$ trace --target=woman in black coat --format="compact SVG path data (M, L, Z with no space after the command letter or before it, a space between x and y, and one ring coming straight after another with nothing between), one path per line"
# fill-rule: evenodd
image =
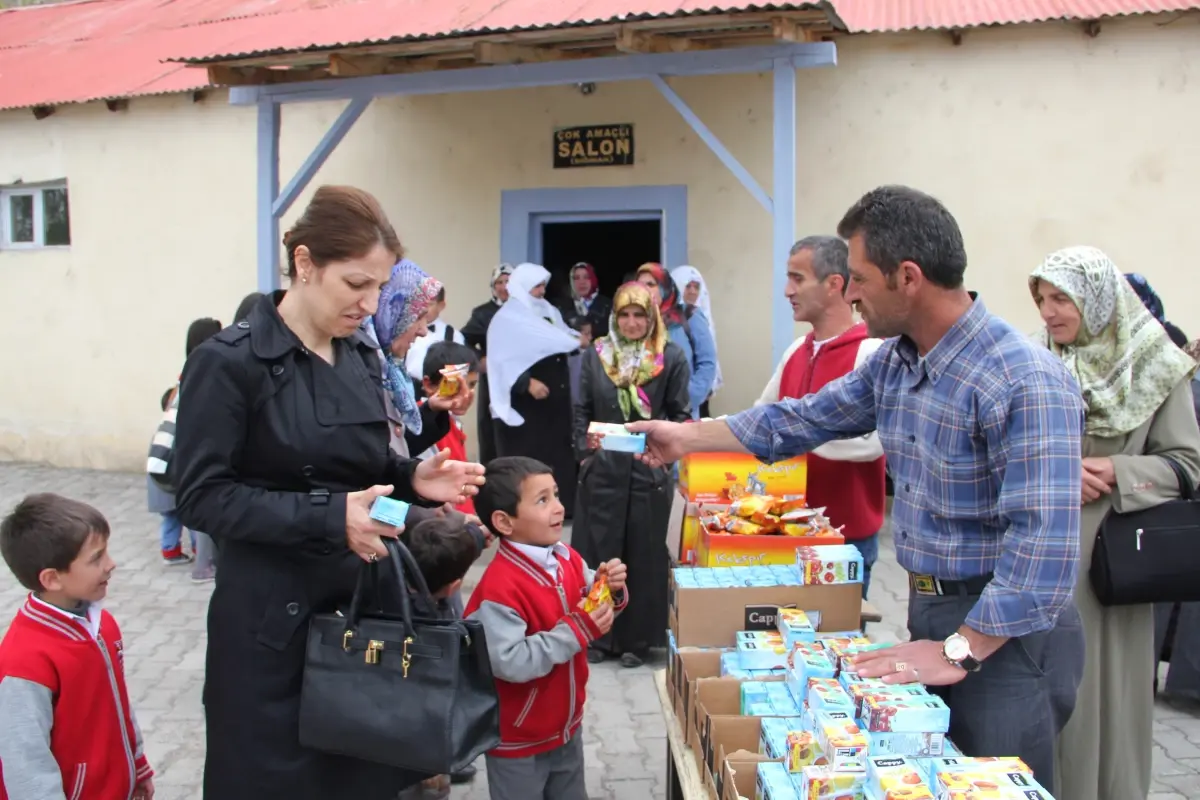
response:
M221 565L209 608L204 704L208 731L203 795L210 800L324 800L337 797L388 800L423 776L349 758L308 750L298 743L300 695L310 615L332 612L348 604L361 563L387 554L381 539L398 531L368 518L370 502L382 494L425 505L460 501L482 482L481 466L437 459L418 463L392 454L376 353L351 335L375 309L381 288L402 250L395 233L373 196L352 188L322 187L285 239L291 289L263 299L245 319L197 348L183 371L176 453L179 515L186 525L208 532L221 546Z
M665 640L669 557L665 539L674 488L671 467L652 468L634 459L630 454L597 449L599 442L586 433L591 422L618 423L647 419L681 422L691 418L688 391L690 373L685 352L669 341L656 301L642 284L627 283L616 292L610 332L584 353L574 425L577 454L581 461L572 543L588 564L618 558L628 565L631 607L618 617L610 634L592 646L588 659L595 663L608 655L620 656L623 667L641 666L649 648L663 645Z
M481 372L477 392L477 435L479 443L479 461L485 465L497 456L494 427L490 411L490 393L487 372L487 334L493 318L508 298L507 282L515 267L511 264L502 263L493 270L491 277L491 300L473 309L468 321L461 330L465 343L475 351L479 359Z

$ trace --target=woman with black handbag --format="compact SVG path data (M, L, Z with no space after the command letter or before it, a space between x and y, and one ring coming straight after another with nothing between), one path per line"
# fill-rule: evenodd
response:
M1144 800L1149 790L1152 762L1154 616L1151 603L1103 605L1092 582L1091 567L1097 536L1111 516L1144 511L1179 498L1181 481L1200 482L1200 432L1193 410L1190 378L1196 364L1171 341L1163 327L1149 313L1116 266L1104 253L1092 247L1072 247L1052 253L1030 276L1030 288L1045 324L1045 345L1060 358L1078 381L1086 407L1079 575L1075 598L1084 626L1087 654L1074 712L1060 737L1056 773L1062 781L1054 795L1061 800Z
M203 795L210 800L324 800L348 796L363 800L392 800L401 789L426 776L354 758L318 752L300 745L300 711L310 617L328 615L349 604L363 563L390 557L383 541L399 530L369 518L370 506L381 495L430 506L463 501L483 482L481 466L437 458L419 463L391 452L377 352L352 336L377 306L381 289L403 252L395 232L374 197L358 189L326 186L317 190L306 210L284 237L290 288L263 298L245 318L198 347L184 367L176 448L178 512L184 524L209 533L220 546L221 566L209 606L204 705L208 732Z

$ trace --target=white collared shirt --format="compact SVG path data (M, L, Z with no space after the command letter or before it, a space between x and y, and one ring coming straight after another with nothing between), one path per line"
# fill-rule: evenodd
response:
M31 595L30 600L41 608L68 620L83 623L90 633L93 639L98 639L101 619L101 606L96 603L92 603L87 606L86 615L73 614L42 600L35 595Z
M561 556L565 559L569 558L569 549L563 543L558 542L550 546L540 546L513 542L509 542L512 546L539 566L546 570L552 576L557 577L559 565L556 556Z

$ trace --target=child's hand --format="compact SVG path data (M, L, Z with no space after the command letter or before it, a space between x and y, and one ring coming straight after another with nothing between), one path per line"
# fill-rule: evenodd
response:
M624 591L626 586L627 574L627 566L619 559L613 559L601 565L600 571L606 573L609 587L612 592Z
M614 611L612 603L603 603L588 614L602 634L606 634L610 632L614 619Z
M155 790L152 778L147 778L136 786L132 796L134 800L153 800Z

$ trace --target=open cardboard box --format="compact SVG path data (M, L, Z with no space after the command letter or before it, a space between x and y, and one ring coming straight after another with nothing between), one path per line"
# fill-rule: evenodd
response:
M721 763L716 782L716 787L719 800L754 800L757 792L757 764L769 759L757 754L748 754L743 751L736 752L727 756L721 751Z
M689 704L689 725L699 731L701 744L703 749L702 757L708 764L708 768L712 770L712 718L717 717L736 717L758 721L759 717L741 717L741 680L727 677L719 678L697 678L692 685L692 699ZM782 676L767 680L783 680ZM757 750L757 744L747 749Z
M721 653L713 651L679 651L675 656L674 688L679 704L676 710L682 725L687 725L695 680L699 678L720 677L720 663Z
M705 743L705 756L703 767L716 778L720 775L724 754L736 754L739 760L769 761L782 759L771 759L760 753L761 723L763 718L743 716L710 716L708 738Z

